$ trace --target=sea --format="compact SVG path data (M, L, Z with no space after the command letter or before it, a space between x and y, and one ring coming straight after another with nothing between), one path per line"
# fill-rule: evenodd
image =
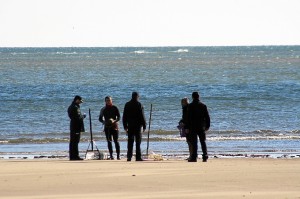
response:
M147 47L47 48L0 48L0 159L21 158L68 158L69 124L67 109L76 94L82 96L85 102L81 106L81 111L89 116L84 120L86 132L82 134L79 146L81 156L83 156L91 144L107 154L107 145L102 125L98 120L100 110L104 105L105 96L112 96L113 102L119 109L122 116L125 103L130 100L132 91L140 92L140 101L144 107L147 124L147 128L143 135L142 150L144 154L149 152L169 158L187 158L188 148L185 138L180 138L177 126L182 115L181 100L185 96L191 100L191 93L198 90L202 102L206 104L211 118L211 126L207 134L208 153L211 158L247 157L300 158L300 46L247 46L225 47L190 47ZM121 146L122 157L126 157L127 145L127 136L120 123L119 139ZM95 142L91 142L91 131Z

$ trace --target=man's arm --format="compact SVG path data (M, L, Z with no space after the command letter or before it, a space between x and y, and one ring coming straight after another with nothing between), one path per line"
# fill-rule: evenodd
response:
M205 118L205 123L206 121L205 127L205 131L209 130L210 126L210 117L208 111L207 106L205 106L204 112L205 116L204 114Z
M103 125L105 123L103 119L104 115L104 108L106 107L103 107L100 112L99 116L99 120Z
M127 114L128 109L127 111L127 105L128 107L127 102L124 107L123 115L122 120L123 126L125 131L129 130L128 129L127 116L128 112Z

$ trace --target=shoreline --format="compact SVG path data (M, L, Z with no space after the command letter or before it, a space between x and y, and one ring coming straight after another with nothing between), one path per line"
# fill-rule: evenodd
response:
M225 153L211 154L209 155L209 159L218 159L239 158L246 158L244 159L251 158L278 159L295 159L300 158L300 153L243 153L239 152L241 153ZM12 153L0 154L0 160L8 160L13 159L17 160L26 159L30 160L35 159L47 159L68 160L68 157L69 159L67 152L64 154L55 154L55 155L48 153L43 154L39 153ZM188 154L163 154L150 152L148 156L151 156L151 154L160 156L160 159L167 160L185 160L188 156ZM103 160L107 160L108 153L104 152L103 154L104 158ZM126 159L126 154L122 153L121 154L121 159ZM81 158L85 158L85 153L80 153ZM201 155L198 155L198 159L201 160ZM142 155L146 158L146 155Z
M118 199L141 198L153 199L162 198L173 198L177 199L184 198L221 198L225 199L238 198L300 198L299 186L300 172L300 159L243 158L223 159L216 158L205 162L189 163L178 160L131 162L110 160L106 161L70 161L55 159L23 160L1 160L0 180L1 194L0 198L20 199L31 198L35 199L38 198L50 199L55 198L83 198L87 199L102 198Z

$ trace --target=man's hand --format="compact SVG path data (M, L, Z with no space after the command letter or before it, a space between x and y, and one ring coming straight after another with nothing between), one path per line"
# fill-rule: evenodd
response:
M186 134L190 133L189 132L189 129L185 129Z

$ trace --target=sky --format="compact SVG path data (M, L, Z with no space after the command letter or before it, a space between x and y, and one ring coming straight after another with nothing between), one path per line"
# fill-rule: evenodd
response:
M266 45L300 45L300 0L0 0L0 47L104 47L127 46L217 46Z

